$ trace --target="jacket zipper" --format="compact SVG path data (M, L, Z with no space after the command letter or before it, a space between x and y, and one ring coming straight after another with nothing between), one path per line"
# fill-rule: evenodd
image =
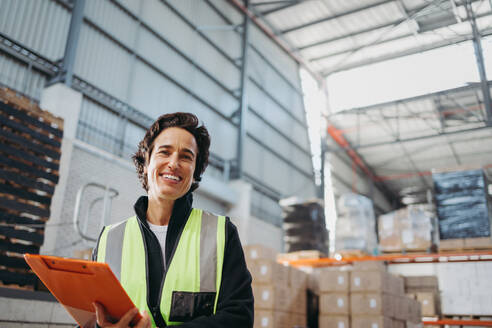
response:
M142 225L144 225L137 215L139 226L141 231L142 237L144 243L144 247L146 255L145 264L146 262L146 275L147 297L147 303L152 313L151 313L154 318L154 321L157 321L156 318L162 319L163 327L167 326L160 312L160 303L162 296L163 288L169 265L173 258L176 250L179 243L180 238L188 220L193 210L192 206L189 211L185 214L186 222L184 222L183 226L178 235L176 241L173 246L173 249L170 256L169 261L166 261L165 255L162 257L162 250L160 247L159 251L163 260L164 271L159 292L158 300L158 304L154 307L150 307L149 292L149 286L148 271L149 273L148 264L148 253L147 246L145 241L145 237ZM149 231L152 238L156 238L153 234L153 232ZM166 245L167 243L167 235L166 233ZM168 226L168 234L170 230Z
M165 327L167 326L160 312L160 299L161 295L159 295L158 302L156 306L151 306L150 301L150 296L149 287L150 280L149 282L148 252L147 245L143 229L148 227L142 227L143 224L139 218L138 220L139 226L142 236L145 252L145 263L146 273L147 303L155 322L159 322L164 325L158 325L158 327ZM152 231L149 231L151 238L154 238ZM164 272L166 272L166 265L164 260ZM160 254L162 259L162 251L163 250L159 249ZM162 281L161 283L161 290L162 288ZM156 241L158 245L158 240L156 240Z
M193 208L191 208L185 216L186 220L186 221L183 226L178 235L176 241L173 246L173 249L170 256L169 261L166 261L165 255L164 258L164 272L163 277L161 281L161 283L158 300L160 301L162 296L163 288L166 276L167 276L168 269L173 258L181 237L183 231L185 227ZM166 233L166 245L167 243L167 239L168 235ZM170 230L168 228L168 234Z

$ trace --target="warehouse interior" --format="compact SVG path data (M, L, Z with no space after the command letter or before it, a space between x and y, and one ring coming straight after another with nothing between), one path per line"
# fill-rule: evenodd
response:
M485 0L0 0L0 327L74 327L76 323L24 261L23 254L28 253L89 260L102 228L130 217L137 197L144 195L131 158L149 126L163 113L193 112L211 134L209 165L194 196L193 206L229 217L237 228L253 283L255 328L299 327L320 328L419 328L492 326L492 110L491 98L492 52L492 1Z

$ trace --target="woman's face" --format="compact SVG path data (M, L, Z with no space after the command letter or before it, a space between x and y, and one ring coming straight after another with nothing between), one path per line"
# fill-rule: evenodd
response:
M162 131L154 141L148 162L145 168L145 172L147 175L149 199L160 200L158 199L175 200L186 194L190 188L193 181L193 176L196 164L196 160L198 153L198 147L195 139L193 135L184 129L176 127L170 127Z

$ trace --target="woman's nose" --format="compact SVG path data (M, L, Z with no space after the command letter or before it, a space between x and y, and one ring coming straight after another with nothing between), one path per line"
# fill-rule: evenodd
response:
M172 168L173 169L177 167L178 165L178 156L174 155L170 157L168 163L168 167Z

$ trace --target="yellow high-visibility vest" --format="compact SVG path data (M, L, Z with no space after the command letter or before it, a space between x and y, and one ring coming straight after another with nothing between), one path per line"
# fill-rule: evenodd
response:
M225 217L213 215L199 209L193 209L181 234L173 257L168 265L160 296L160 311L167 325L177 325L201 315L214 315L216 311L219 290L221 282L225 243ZM147 302L147 276L146 271L147 253L141 223L134 216L124 221L105 227L100 238L97 253L97 261L108 263L132 301L140 311L146 310L150 313ZM154 321L151 315L152 326L157 327Z

